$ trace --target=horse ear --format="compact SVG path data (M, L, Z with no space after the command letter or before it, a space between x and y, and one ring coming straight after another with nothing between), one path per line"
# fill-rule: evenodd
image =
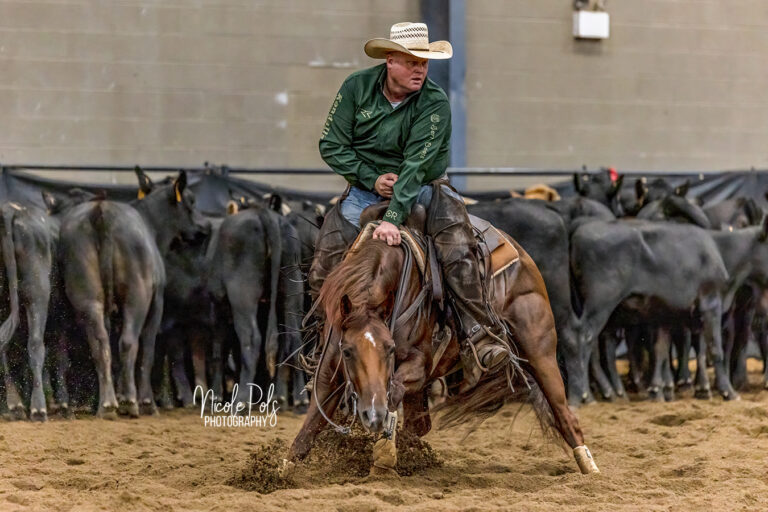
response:
M340 310L343 318L345 318L351 314L352 310L352 303L348 295L346 294L342 296L340 303Z

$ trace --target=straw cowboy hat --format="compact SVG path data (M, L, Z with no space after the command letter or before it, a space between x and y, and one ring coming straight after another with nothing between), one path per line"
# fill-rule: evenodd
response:
M406 53L423 59L448 59L452 57L452 45L447 41L439 41L429 42L427 25L423 23L402 22L392 26L389 39L377 38L367 41L364 47L365 53L370 57L378 59L386 58L386 54L394 51Z

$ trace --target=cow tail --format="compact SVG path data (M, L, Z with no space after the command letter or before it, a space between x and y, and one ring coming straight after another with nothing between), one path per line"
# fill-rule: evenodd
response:
M261 215L267 236L268 246L270 250L270 302L266 333L265 351L267 367L272 378L275 376L278 347L278 330L277 307L279 280L281 269L282 247L282 238L279 225L278 215L265 209Z
M99 274L101 278L104 296L104 325L107 333L110 333L110 319L113 306L114 295L113 244L111 237L107 231L107 229L101 201L95 203L94 207L91 211L90 216L90 220L96 234L99 259Z
M13 223L16 210L12 207L7 207L0 210L3 218L0 224L0 241L2 245L3 259L7 277L8 285L8 291L10 303L10 312L9 316L0 327L0 351L4 351L15 332L19 323L19 300L18 283L17 264L15 256L15 246L13 238Z

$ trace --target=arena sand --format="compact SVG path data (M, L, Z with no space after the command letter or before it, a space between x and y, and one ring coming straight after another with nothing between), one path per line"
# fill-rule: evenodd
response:
M280 411L276 428L204 428L198 411L176 411L138 420L104 421L88 417L73 421L53 420L45 424L0 422L0 510L103 510L107 511L178 510L308 510L371 511L397 509L425 511L473 510L578 511L732 510L761 511L768 510L768 391L760 390L758 373L750 373L752 386L739 401L726 403L717 398L705 403L686 397L672 403L627 402L587 406L577 411L586 437L602 473L587 477L580 475L570 454L543 439L530 409L525 405L514 420L520 405L509 405L466 438L464 430L432 431L425 439L434 451L422 446L421 465L412 466L412 476L381 480L359 476L361 464L346 452L335 454L324 451L315 456L309 467L297 472L296 488L280 489L265 495L248 489L256 452L264 461L289 445L304 418ZM363 437L352 442L367 446Z

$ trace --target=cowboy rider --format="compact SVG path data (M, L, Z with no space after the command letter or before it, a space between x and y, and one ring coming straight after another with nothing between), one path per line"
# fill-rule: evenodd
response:
M351 74L343 83L335 98L321 135L319 149L323 160L349 183L348 190L323 224L309 277L310 286L315 296L325 278L354 238L363 208L387 199L391 201L381 223L372 236L395 246L401 242L399 227L405 220L415 202L429 207L427 231L433 238L437 255L454 301L454 310L458 319L466 385L473 386L486 371L495 372L509 362L505 331L489 308L480 275L475 238L462 198L447 184L446 169L448 165L451 128L450 104L445 92L427 76L429 59L451 59L452 47L448 41L429 42L427 25L407 22L392 25L389 39L380 38L369 40L364 47L365 54L375 59L386 59L383 64ZM441 180L439 187L429 186L436 180Z

